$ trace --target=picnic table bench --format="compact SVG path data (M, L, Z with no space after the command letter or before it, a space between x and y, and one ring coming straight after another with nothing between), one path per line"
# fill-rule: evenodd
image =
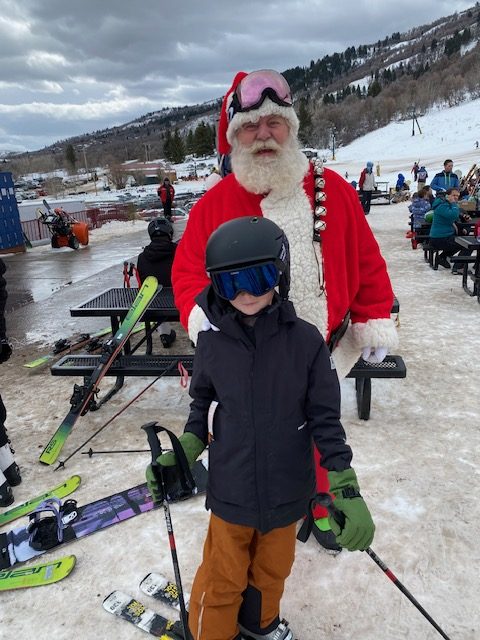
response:
M154 355L147 345L147 354L132 354L129 345L126 352L118 357L106 373L117 378L113 392L119 391L126 376L176 376L180 375L176 365L181 362L189 374L193 368L193 354L181 355ZM371 399L371 378L406 378L406 365L400 356L391 355L380 364L371 364L360 359L352 369L347 377L355 379L358 417L367 421L370 417ZM91 299L71 309L71 316L110 316L112 324L112 331L116 331L121 320L126 314L137 293L137 289L114 288L105 291ZM98 363L101 355L68 354L51 367L51 374L57 376L81 376L88 378ZM179 321L179 313L174 304L172 288L161 288L152 301L143 317L147 325L151 322L159 322L166 319ZM399 314L399 302L395 297L392 309L393 314ZM114 394L110 392L108 397Z

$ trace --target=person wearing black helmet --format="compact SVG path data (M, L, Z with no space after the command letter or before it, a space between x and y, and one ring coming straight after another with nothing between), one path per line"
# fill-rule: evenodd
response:
M173 227L171 222L164 217L160 216L152 220L149 224L147 228L151 241L143 250L139 255L137 261L137 268L142 283L148 275L155 276L160 284L166 287L171 287L171 271L177 245L172 242L173 234ZM163 346L168 349L176 339L176 333L170 326L169 322L162 322L159 327L160 338Z
M268 218L251 216L233 219L219 226L211 235L206 245L206 269L211 282L196 299L214 330L199 332L190 390L192 400L189 417L180 441L191 466L209 443L209 474L207 502L211 515L202 561L195 578L189 604L189 627L194 639L251 640L292 640L294 634L280 617L280 600L294 560L297 521L309 511L309 502L316 489L312 441L320 452L337 508L345 514L344 529L331 522L340 543L350 551L367 549L374 536L374 523L359 490L358 480L351 466L352 452L340 420L340 389L328 347L316 326L298 318L288 296L290 284L289 243L281 228ZM151 494L158 496L160 489L149 466L146 476ZM166 468L176 464L173 452L158 457L157 462Z

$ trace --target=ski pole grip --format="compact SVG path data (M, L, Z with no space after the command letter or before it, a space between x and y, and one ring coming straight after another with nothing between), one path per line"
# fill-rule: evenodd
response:
M154 470L158 469L157 459L162 453L161 443L160 442L157 433L162 429L157 422L149 422L151 423L144 424L141 428L146 432L148 441L150 447L152 458L152 466Z
M343 512L336 508L330 494L326 493L318 493L315 498L315 502L319 505L327 509L328 512L343 531L345 524L345 516Z

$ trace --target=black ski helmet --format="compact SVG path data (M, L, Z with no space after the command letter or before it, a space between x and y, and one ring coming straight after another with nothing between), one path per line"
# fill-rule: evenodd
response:
M159 236L164 235L168 236L171 240L173 236L173 227L170 221L169 221L164 217L161 216L154 219L150 222L147 229L150 237L152 239Z
M264 263L274 263L280 273L279 290L282 299L287 299L290 285L290 260L288 240L282 229L272 221L263 217L250 216L236 218L222 224L211 234L206 247L206 269L209 274L236 268L258 265Z

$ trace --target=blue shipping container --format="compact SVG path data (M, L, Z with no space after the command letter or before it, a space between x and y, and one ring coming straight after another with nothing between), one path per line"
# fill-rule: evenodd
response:
M0 172L0 251L9 252L16 252L25 251L24 241L18 208L14 190L14 185L11 172Z

